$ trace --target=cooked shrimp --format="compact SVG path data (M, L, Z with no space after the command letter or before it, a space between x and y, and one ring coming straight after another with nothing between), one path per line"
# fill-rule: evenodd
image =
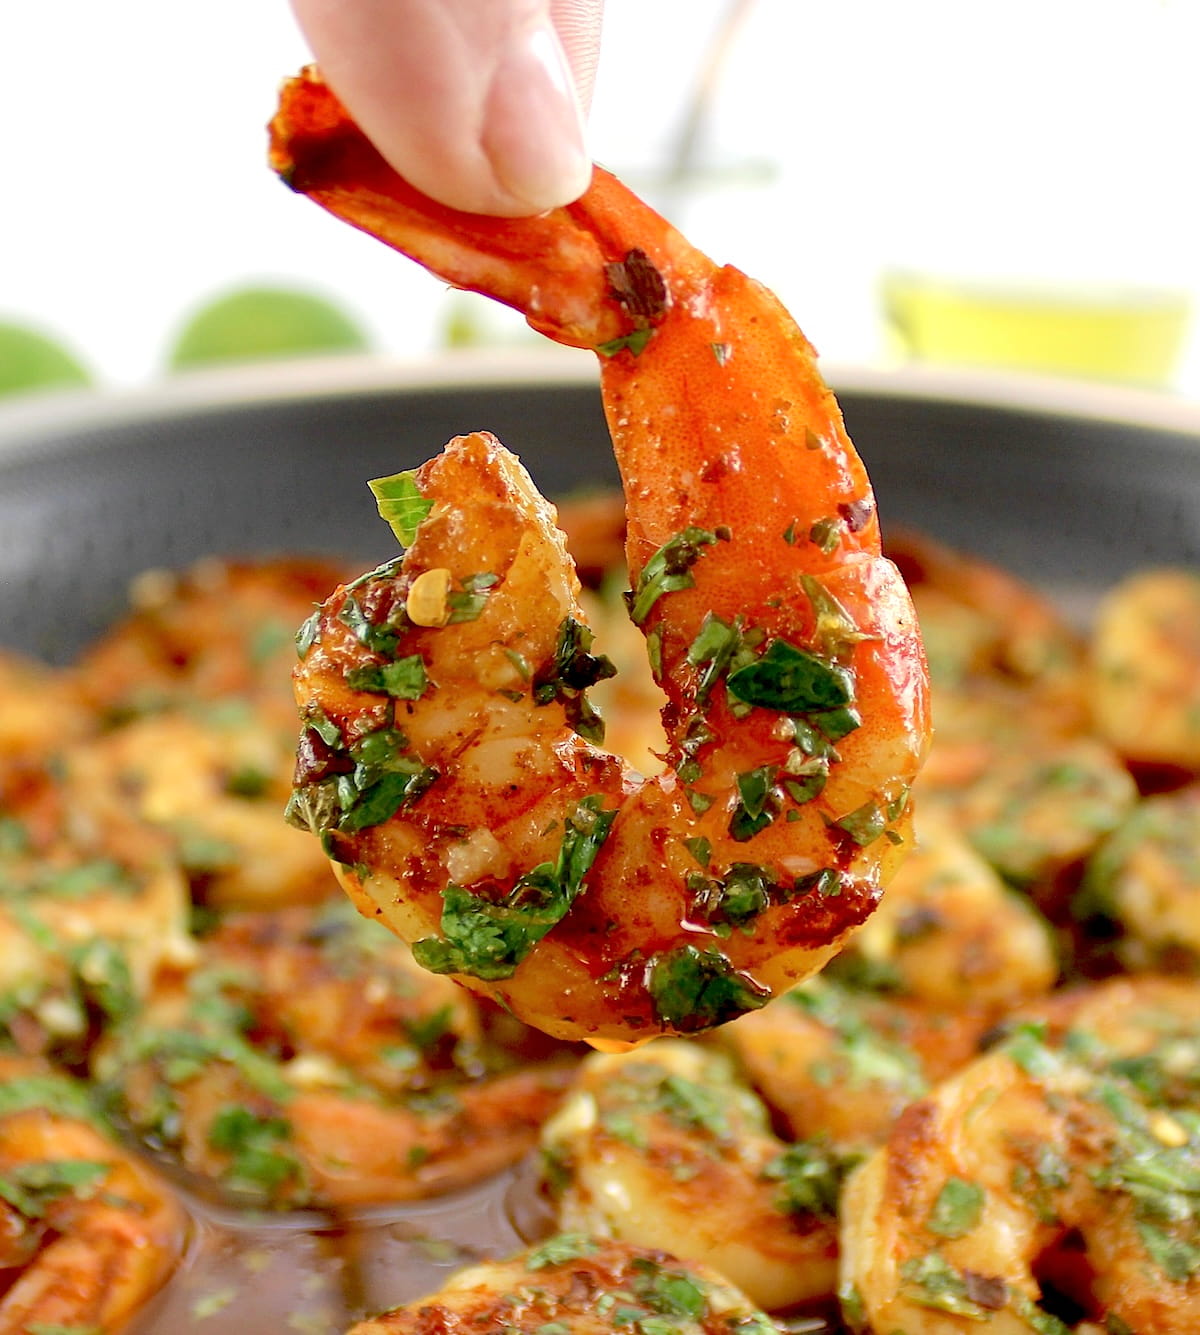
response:
M0 651L0 763L6 771L20 764L43 762L70 742L95 730L96 722L93 713L85 704L70 673L48 667L5 651Z
M918 817L915 848L892 882L881 906L829 968L832 975L949 1011L955 1007L1003 1009L1012 1004L1048 992L1058 978L1059 966L1049 926L1024 897L1015 894L989 865L934 808L924 807Z
M560 1065L507 1070L483 1042L474 1001L453 983L416 968L404 943L357 915L341 896L326 905L228 917L198 945L198 961L185 978L164 978L146 1005L99 1049L92 1068L127 1122L150 1143L178 1157L183 1167L230 1196L275 1207L370 1204L427 1197L480 1179L516 1161L535 1143L539 1126L556 1107L570 1071Z
M1115 950L1127 968L1142 969L1169 966L1195 972L1200 962L1200 784L1192 784L1175 791L1149 797L1140 802L1088 861L1076 905L1077 915L1101 914L1120 928Z
M1092 637L1092 702L1097 730L1130 761L1200 772L1200 572L1180 569L1155 569L1132 575L1110 590L1100 602Z
M913 530L891 530L885 549L906 579L918 612L933 679L938 686L958 684L971 677L995 676L1034 687L1041 695L1056 698L1062 708L1084 718L1084 647L1081 639L1052 604L1037 591L1000 568Z
M742 1070L791 1139L823 1141L845 1158L883 1141L901 1110L925 1093L929 1086L975 1057L980 1036L995 1022L995 1010L961 1007L947 1013L909 999L851 989L822 976L795 987L777 1003L736 1020L720 1032L720 1042L735 1055Z
M547 1123L541 1139L551 1193L557 1202L559 1227L565 1231L615 1238L635 1245L661 1247L686 1260L700 1262L723 1275L759 1305L771 1310L832 1297L836 1289L836 1209L842 1164L820 1144L788 1146L770 1132L763 1104L735 1078L726 1057L683 1040L663 1040L629 1054L592 1056L584 1064L561 1111Z
M22 1052L54 1052L65 1059L81 1060L97 1029L125 1017L146 993L160 964L189 956L186 885L168 851L153 834L119 807L110 811L96 790L79 780L67 751L60 763L0 776L0 1034Z
M98 808L107 808L115 819L124 810L165 836L168 849L187 875L195 899L214 909L262 909L318 900L340 892L318 845L279 819L289 793L289 762L294 746L294 710L284 722L258 701L232 699L206 707L199 703L187 710L170 708L132 720L74 751L71 762L78 781L87 783Z
M1200 1326L1200 1102L1196 1079L1200 1024L1200 986L1152 981L1113 983L1046 1005L1047 1023L1019 1028L1005 1044L980 1058L904 1111L885 1145L850 1176L842 1198L843 1305L856 1330L938 1335L986 1329L998 1332L1067 1332L1069 1321L1095 1322L1104 1329L1182 1335Z
M208 559L183 573L149 570L134 580L129 593L133 611L79 657L76 676L85 698L109 719L123 720L169 706L255 695L288 708L287 678L294 658L294 630L335 581L351 576L345 564L320 559L284 558L234 562Z
M491 1331L514 1335L608 1335L620 1331L678 1333L689 1335L781 1335L781 1329L722 1278L699 1264L680 1261L662 1251L564 1233L507 1261L483 1263L457 1273L437 1294L357 1324L347 1335L428 1335L432 1332Z
M422 964L496 996L522 1018L560 1036L622 1042L704 1029L755 1007L823 964L874 907L909 838L908 792L927 745L926 671L910 602L894 567L880 556L875 500L808 344L770 293L731 268L718 268L602 170L581 202L531 220L480 219L435 206L389 171L312 70L288 84L273 129L273 163L293 187L417 258L442 277L514 305L554 340L599 351L604 402L627 497L631 608L666 696L667 770L644 781L590 743L598 734L583 690L609 669L592 651L562 538L525 472L490 436L468 436L395 486L416 526L405 558L334 594L305 631L295 687L304 720L293 815L321 835L353 900L412 943Z
M118 1146L90 1104L83 1088L67 1078L20 1059L0 1056L0 1197L3 1203L4 1239L0 1263L5 1272L0 1300L0 1335L24 1335L28 1332L116 1332L162 1286L180 1260L186 1238L186 1218L172 1195L150 1170Z

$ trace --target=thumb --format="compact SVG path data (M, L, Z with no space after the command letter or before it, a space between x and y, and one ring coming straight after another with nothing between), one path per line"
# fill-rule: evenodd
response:
M386 159L417 188L441 202L466 211L509 216L528 215L572 201L586 189L592 171L584 142L584 99L589 99L598 48L601 0L292 0L293 8L327 82Z

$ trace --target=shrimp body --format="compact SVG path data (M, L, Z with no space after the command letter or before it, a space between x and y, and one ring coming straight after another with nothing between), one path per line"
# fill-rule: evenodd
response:
M631 617L645 635L656 678L665 691L666 770L645 781L596 747L582 690L608 669L593 654L575 602L576 580L548 510L517 463L486 437L471 437L414 475L424 517L402 563L334 594L308 635L295 686L304 719L295 811L323 837L352 898L415 944L423 963L494 995L523 1018L563 1037L625 1042L706 1028L753 1008L822 965L872 909L909 839L908 791L927 747L927 674L910 600L895 567L882 558L874 496L806 340L770 292L732 268L719 268L602 170L579 203L532 220L493 220L455 213L426 200L383 165L316 73L287 84L273 128L273 163L289 184L453 282L512 304L553 340L599 351L604 405L626 494ZM352 786L366 736L383 731L400 747L413 783L390 779L391 809L371 824ZM440 586L451 599L428 614L428 594Z
M1006 1043L976 1060L903 1111L883 1146L851 1175L842 1198L843 1303L853 1329L931 1335L971 1331L1067 1333L1068 1327L1053 1311L1074 1312L1097 1325L1078 1329L1133 1330L1169 1335L1195 1330L1200 1319L1200 1218L1196 1207L1197 1133L1194 1059L1200 1014L1200 991L1194 983L1147 979L1102 985L1041 1003L1039 1023L1018 1029Z
M0 1118L0 1167L5 1189L0 1259L9 1285L0 1297L0 1332L11 1335L34 1331L115 1331L162 1286L181 1259L187 1238L186 1216L173 1195L142 1163L122 1149L100 1124L81 1087L35 1063L5 1055L0 1062L6 1104Z

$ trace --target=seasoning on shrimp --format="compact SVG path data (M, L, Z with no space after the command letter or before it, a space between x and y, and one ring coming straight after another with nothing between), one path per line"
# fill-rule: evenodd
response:
M463 437L397 484L405 559L336 592L305 630L295 686L304 722L292 815L321 836L352 899L412 943L425 966L449 973L555 1035L611 1044L709 1028L757 1006L822 965L872 910L910 838L909 789L927 747L927 676L912 606L895 568L882 557L874 497L807 342L771 294L733 269L717 267L602 170L579 203L529 220L495 220L454 213L422 197L384 164L313 70L288 83L273 129L273 163L290 185L454 282L518 307L548 337L599 353L604 403L626 494L631 611L666 697L667 770L646 780L597 747L598 721L584 693L609 667L591 647L573 570L550 509L515 459L486 433ZM470 618L430 626L411 616L408 599L430 571L449 571L446 597L480 592ZM393 665L419 661L422 674L402 698L385 685ZM697 891L697 870L716 888Z

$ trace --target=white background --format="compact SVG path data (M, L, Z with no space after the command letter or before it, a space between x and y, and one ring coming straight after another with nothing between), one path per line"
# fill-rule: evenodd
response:
M661 183L703 64L730 0L610 0L592 129L594 156L648 191L703 247L774 285L828 360L871 363L886 357L877 297L878 276L892 266L1007 281L1158 285L1188 292L1200 306L1200 0L757 0L730 41L698 156L702 170L681 195ZM308 58L284 0L43 0L37 4L0 1L0 317L33 320L67 342L106 385L144 385L160 375L169 341L193 306L235 284L260 279L289 281L336 295L367 327L379 350L405 358L438 346L456 298L423 273L287 192L264 167L264 131L278 81ZM1200 363L1193 338L1175 387L1200 397ZM514 337L509 325L483 315L495 336Z

